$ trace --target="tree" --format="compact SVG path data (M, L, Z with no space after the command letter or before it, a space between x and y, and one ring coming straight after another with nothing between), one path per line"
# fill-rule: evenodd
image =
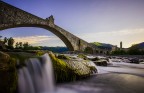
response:
M122 50L116 50L114 51L110 54L117 55L126 55L128 53L126 51Z
M11 49L13 49L14 40L11 36L8 40L8 47Z
M19 42L19 48L22 48L23 47L23 43L21 42Z
M8 39L9 38L5 37L3 42L6 46L8 43Z
M0 42L2 37L3 36L0 36Z
M25 42L23 45L24 49L28 49L29 45L28 42Z
M19 48L19 42L16 42L15 47L18 48Z

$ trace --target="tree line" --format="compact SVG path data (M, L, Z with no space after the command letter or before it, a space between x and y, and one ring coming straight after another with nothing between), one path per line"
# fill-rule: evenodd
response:
M0 36L0 41L2 42L6 49L12 49L10 50L15 49L29 50L38 50L41 48L37 46L32 46L27 42L23 42L25 43L21 42L16 42L15 44L15 40L11 37L10 38L4 37L3 41L2 38L1 40L2 36Z
M112 53L110 54L115 55L144 55L144 50L141 50L137 48L130 47L127 51L123 50L118 50L112 51Z
M59 53L63 52L68 51L68 48L66 47L54 47L40 46L32 46L27 42L15 42L14 38L10 37L11 38L4 37L4 38L3 40L1 35L0 37L0 42L1 40L0 44L2 42L6 49L7 50L46 50L55 52ZM1 50L1 46L0 48Z

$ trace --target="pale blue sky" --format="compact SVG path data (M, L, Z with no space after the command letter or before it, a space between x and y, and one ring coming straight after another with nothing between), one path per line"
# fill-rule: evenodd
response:
M55 21L56 24L83 39L89 42L93 42L96 41L105 43L109 43L120 46L119 45L119 41L123 41L124 45L124 47L128 47L132 45L130 44L142 42L144 41L144 36L143 38L144 32L144 0L2 0L17 7L33 14L45 19L51 15L54 15ZM13 28L15 29L10 29L3 31L0 32L0 35L10 37L10 36L14 37L19 40L23 39L24 41L27 40L31 39L31 42L34 45L40 45L59 46L64 46L64 45L61 40L60 40L54 35L48 31L38 28ZM39 41L38 41L32 42L32 39L34 41L34 39L40 37Z

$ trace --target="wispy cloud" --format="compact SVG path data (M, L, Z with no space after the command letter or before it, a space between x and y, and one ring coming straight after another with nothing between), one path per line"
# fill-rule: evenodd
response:
M58 39L58 38L54 36L28 36L26 37L14 37L16 43L17 42L28 42L30 44L36 44L41 43L47 41L59 40Z
M75 35L83 39L88 42L94 42L96 41L104 43L108 43L116 45L119 45L119 42L122 41L123 41L123 46L125 47L129 47L133 44L135 43L135 44L137 43L144 42L144 36L143 38L144 32L144 28L139 28L141 29L127 29L116 31L103 32L87 33ZM36 45L53 46L65 46L65 45L58 37L54 36L40 36L36 35L38 36L34 36L20 37L14 37L16 43L17 42L30 42L28 43L32 45Z
M97 41L107 43L116 44L114 45L119 45L119 42L122 41L123 41L124 45L124 47L128 47L132 45L130 44L144 42L144 36L143 38L144 32L144 28L139 28L141 29L127 29L116 31L103 32L87 33L82 34L78 35L76 35L83 39L89 42L93 42Z

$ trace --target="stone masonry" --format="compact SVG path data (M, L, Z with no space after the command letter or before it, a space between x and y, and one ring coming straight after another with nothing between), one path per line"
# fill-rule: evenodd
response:
M49 31L50 31L60 38L63 41L70 51L83 51L88 47L90 47L93 51L94 54L96 50L99 50L96 46L85 41L81 39L67 31L60 27L55 24L54 23L54 17L52 15L49 17L45 19L43 19L27 12L25 11L8 4L2 1L0 1L0 31L4 30L5 29L19 27L37 27L41 28L46 29Z

